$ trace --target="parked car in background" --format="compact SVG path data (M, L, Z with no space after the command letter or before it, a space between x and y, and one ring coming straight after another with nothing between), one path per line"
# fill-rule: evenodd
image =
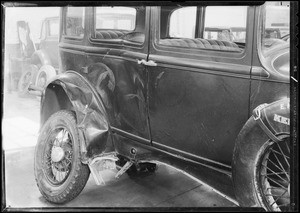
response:
M31 64L35 66L38 71L36 78L34 82L36 86L43 88L45 87L48 81L58 73L59 64L58 63L58 46L59 24L59 17L49 17L44 20L42 26L39 46L38 50L31 55Z
M56 75L58 71L58 44L59 22L59 17L51 17L43 20L39 42L35 44L31 37L30 30L28 22L22 21L17 21L17 29L19 41L18 49L14 50L18 53L15 57L10 57L9 61L10 85L11 89L16 88L20 96L27 96L29 93L28 89L29 85L33 85L42 88L46 86L47 81Z
M238 205L245 207L261 207L269 211L290 211L292 195L290 164L290 78L289 73L290 43L277 37L278 41L266 46L266 23L276 22L273 17L267 15L275 3L253 6L208 5L201 6L201 1L198 6L183 7L178 5L150 7L145 6L109 7L64 7L61 11L59 52L61 64L61 73L54 78L43 91L41 103L41 127L35 154L34 171L39 190L48 201L55 203L64 203L73 199L83 190L91 172L97 184L104 184L101 173L105 170L117 168L116 179L125 173L131 176L144 172L155 172L157 164L165 164L173 167L186 174L211 186L217 192ZM224 36L204 37L208 25L212 31L217 23L219 29L236 29L227 32L240 32L240 38L236 41ZM289 23L289 13L280 20ZM286 6L277 5L276 9L286 10ZM108 24L98 24L104 19Z

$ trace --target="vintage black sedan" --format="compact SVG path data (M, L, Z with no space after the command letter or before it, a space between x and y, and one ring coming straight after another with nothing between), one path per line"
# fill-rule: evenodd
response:
M288 3L269 2L259 6L205 5L189 6L171 5L163 6L65 7L61 10L59 51L60 57L60 74L48 84L42 95L41 104L41 127L35 154L35 176L40 191L47 200L54 203L64 203L73 199L83 190L91 172L97 184L103 184L101 173L107 169L117 169L116 178L125 173L132 176L145 172L155 172L158 164L165 164L173 167L195 179L210 186L216 191L239 206L250 207L260 207L270 211L287 211L290 207L290 78L289 69L290 58L289 25L290 9ZM284 38L269 35L271 27ZM227 29L213 31L208 29Z

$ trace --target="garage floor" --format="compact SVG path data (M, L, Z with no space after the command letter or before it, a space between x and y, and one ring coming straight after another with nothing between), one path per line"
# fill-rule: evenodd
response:
M130 178L125 174L117 180L113 178L116 171L107 171L105 174L106 186L97 186L91 176L86 186L79 196L67 204L58 206L49 203L43 198L38 189L34 180L33 167L34 147L36 142L39 125L39 102L35 97L19 98L15 92L4 96L4 114L2 122L2 138L5 157L5 184L6 206L15 208L42 207L97 207L101 208L128 207L236 207L236 205L216 193L209 187L201 184L193 180L171 168L160 165L156 173L145 177Z

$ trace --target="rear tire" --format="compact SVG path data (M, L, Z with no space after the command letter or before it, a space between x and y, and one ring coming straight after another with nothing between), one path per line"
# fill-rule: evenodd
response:
M50 202L60 204L70 201L76 197L84 188L89 177L90 171L87 165L82 163L81 160L79 143L79 135L76 123L76 119L73 112L65 110L61 110L52 115L43 126L40 133L35 151L34 169L37 185L42 195Z
M233 180L236 197L240 205L244 207L262 207L268 211L286 211L290 209L290 193L289 189L290 181L290 168L289 161L290 155L289 134L276 135L283 141L279 142L274 142L269 139L255 120L251 117L247 122L241 131L238 137L234 151L233 164Z

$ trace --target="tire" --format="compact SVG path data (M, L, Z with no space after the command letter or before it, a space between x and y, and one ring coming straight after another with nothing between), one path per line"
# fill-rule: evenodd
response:
M21 97L27 97L31 96L28 90L29 85L35 82L35 80L38 70L36 66L34 65L24 65L24 70L25 70L21 76L18 83L18 96Z
M81 160L79 143L79 134L76 125L76 119L73 112L65 110L61 110L52 115L43 126L40 133L35 151L34 166L35 178L39 189L41 193L46 199L47 201L58 204L66 203L78 196L85 186L89 177L90 171L87 165L82 163Z
M30 95L28 89L29 85L33 82L32 81L34 74L34 72L32 70L28 70L24 72L21 77L18 83L18 96L21 97L26 97Z
M45 88L47 84L49 81L49 79L53 78L56 74L56 72L54 68L50 65L45 65L41 66L37 74L36 81L35 80L35 85L39 87Z
M289 134L282 134L276 136L283 141L277 142L271 141L252 116L247 122L239 134L234 151L233 160L233 180L234 188L237 200L242 207L261 207L268 211L287 211L290 207L289 189L290 183L290 172L289 163L290 151Z

